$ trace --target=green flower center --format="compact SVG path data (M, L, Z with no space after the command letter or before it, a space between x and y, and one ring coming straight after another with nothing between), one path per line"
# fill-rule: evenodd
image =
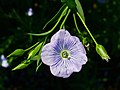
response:
M61 53L60 53L62 58L64 59L68 59L70 56L70 52L66 50L62 50Z

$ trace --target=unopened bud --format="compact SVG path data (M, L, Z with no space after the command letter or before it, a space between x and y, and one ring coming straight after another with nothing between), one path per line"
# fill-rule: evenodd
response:
M96 50L99 55L100 55L102 59L106 60L108 63L108 59L110 59L110 58L107 53L107 52L103 46L99 44L96 45Z

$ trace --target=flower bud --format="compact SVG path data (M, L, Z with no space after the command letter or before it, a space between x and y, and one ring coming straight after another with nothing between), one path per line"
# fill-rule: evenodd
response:
M110 58L107 53L105 49L102 45L98 44L96 46L96 50L99 55L100 55L102 59L106 60L108 63L108 59L110 59Z

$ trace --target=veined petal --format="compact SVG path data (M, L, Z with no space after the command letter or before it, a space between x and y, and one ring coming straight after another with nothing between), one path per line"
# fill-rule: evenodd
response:
M43 63L47 65L51 65L55 64L61 59L59 53L58 54L57 49L56 51L54 47L53 49L53 45L50 43L47 44L42 48L41 57Z
M71 66L68 67L65 61L66 60L61 60L63 61L59 61L57 64L50 66L51 73L55 76L60 77L66 78L70 76L73 72L74 71L69 68Z
M79 72L81 70L82 66L82 65L78 63L74 63L73 61L69 60L65 60L66 66L68 71L69 70L75 72Z
M83 45L80 41L78 37L72 36L70 38L69 37L67 41L66 39L66 45L69 51L70 49L71 53L73 52L77 52L75 51L82 53L86 54L86 53L85 49Z
M71 55L71 59L70 60L75 63L78 64L82 64L80 65L86 64L86 63L88 60L86 55L76 51L77 52L72 53Z
M53 43L59 40L65 40L67 36L68 37L71 36L69 32L67 30L63 29L60 30L52 36L51 40L51 44L53 41Z

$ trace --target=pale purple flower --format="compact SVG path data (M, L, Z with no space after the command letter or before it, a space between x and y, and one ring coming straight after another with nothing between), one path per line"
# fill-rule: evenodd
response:
M74 72L79 72L81 69L83 64L86 64L87 60L86 52L83 45L82 44L79 39L80 38L74 37L76 36L71 36L69 32L67 30L61 29L63 30L60 30L52 36L50 43L47 44L42 48L41 57L43 63L50 66L50 70L53 75L59 77L67 78L68 77Z
M9 65L7 61L7 60L4 55L1 55L1 62L2 60L1 66L5 68L7 68Z
M32 8L29 8L29 9L27 13L28 16L32 16L33 15L33 11Z

